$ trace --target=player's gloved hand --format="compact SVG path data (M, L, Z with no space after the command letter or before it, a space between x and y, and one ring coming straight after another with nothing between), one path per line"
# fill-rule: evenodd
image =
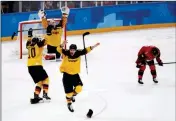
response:
M101 44L99 42L97 43L93 46L91 46L91 49L93 49Z
M68 17L70 10L69 8L65 6L66 7L62 7L61 9L61 13L62 11L63 16Z
M60 46L62 49L66 44L67 43L68 43L67 39L66 41L65 39Z
M159 66L163 66L163 62L160 60L158 63Z
M38 15L40 19L45 18L46 18L46 12L43 10L39 10L38 13Z
M28 31L28 37L32 37L33 36L32 31L33 33L33 29L31 27Z
M144 61L140 61L142 62L137 62L137 63L136 67L139 68L142 66L143 66L147 63Z
M136 64L136 68L140 68L141 66L142 65Z

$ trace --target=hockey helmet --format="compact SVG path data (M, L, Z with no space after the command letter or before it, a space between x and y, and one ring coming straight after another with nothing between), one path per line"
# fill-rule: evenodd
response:
M156 48L152 48L152 53L154 56L158 56L159 54L159 50Z
M56 25L56 21L53 19L52 19L49 21L50 25L54 25L55 26Z
M77 48L76 44L71 44L69 47L70 50L73 49L77 50Z

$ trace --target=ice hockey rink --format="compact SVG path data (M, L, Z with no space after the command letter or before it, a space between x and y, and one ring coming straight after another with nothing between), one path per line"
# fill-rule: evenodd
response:
M87 47L98 42L102 44L96 48L87 55L88 65L88 76L86 70L84 56L82 57L81 70L80 75L84 84L83 91L76 97L76 101L73 105L75 112L71 113L67 108L64 91L62 83L62 75L59 71L60 62L52 62L44 61L43 63L44 67L48 74L50 79L50 84L49 95L51 98L51 102L47 103L42 103L34 105L30 105L30 100L33 96L34 86L35 86L28 72L26 64L27 60L25 58L21 60L13 54L12 50L15 48L16 42L3 42L2 45L2 121L82 121L86 120L95 121L175 121L175 64L167 64L162 67L156 66L159 84L153 83L149 68L147 67L143 77L144 86L137 83L137 74L138 70L135 63L139 49L144 45L154 45L161 49L161 58L163 62L175 62L175 45L176 43L175 28L166 28L162 29L152 29L117 32L113 32L97 34L90 34L85 38ZM72 43L76 43L79 48L83 48L82 36L68 36L68 46ZM90 119L86 119L86 114L90 108L94 111L93 117Z

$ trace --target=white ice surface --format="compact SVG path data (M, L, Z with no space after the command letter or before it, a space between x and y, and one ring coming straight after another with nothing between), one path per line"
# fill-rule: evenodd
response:
M161 59L165 62L176 61L175 56L175 28L169 28L165 29L154 29L119 32L96 34L91 34L86 37L86 45L89 46L99 42L102 44L87 55L88 63L88 76L86 72L84 57L82 57L82 64L80 76L84 84L83 90L76 98L76 102L73 104L75 111L74 113L69 112L66 106L65 96L62 83L62 75L59 71L60 62L44 62L44 67L48 74L50 79L50 84L49 95L52 99L50 103L44 103L33 105L31 105L29 101L31 97L33 97L34 86L35 86L28 72L26 65L26 59L19 60L18 57L13 55L12 51L17 42L3 42L2 45L2 121L82 121L86 120L86 114L89 108L93 109L95 117L94 115L90 121L175 121L175 64L165 65L162 67L156 66L158 76L159 84L153 84L151 75L148 67L147 67L143 77L144 85L142 86L137 84L137 74L138 70L135 66L135 62L137 57L137 53L142 45L155 45L161 49ZM83 48L82 40L82 36L71 36L73 37L68 37L69 43L76 43L79 48Z

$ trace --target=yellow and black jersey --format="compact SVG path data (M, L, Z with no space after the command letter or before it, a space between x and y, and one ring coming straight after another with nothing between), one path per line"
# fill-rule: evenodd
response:
M46 18L42 18L42 26L46 29L46 33L45 38L47 40L47 44L53 46L57 47L58 46L61 44L61 39L63 31L64 30L62 30L64 26L65 26L67 22L67 18L66 17L62 17L62 19L56 26L50 25L48 25L48 22Z
M28 59L27 66L35 66L42 65L42 55L45 44L46 46L46 41L45 40L37 42L38 43L32 43L31 39L29 39L26 44L26 48L28 49Z
M57 47L57 51L63 54L64 54L64 58L63 58L61 66L60 65L60 70L61 72L65 72L72 75L80 73L81 56L80 58L80 56L84 55L90 52L92 49L91 47L88 47L82 50L76 50L75 54L72 56L70 54L69 50L66 50L59 47Z
M61 44L61 39L63 31L60 25L56 25L55 27L52 25L48 25L46 32L47 30L47 32L45 36L45 39L48 41L47 44L53 46L57 47L58 46Z

